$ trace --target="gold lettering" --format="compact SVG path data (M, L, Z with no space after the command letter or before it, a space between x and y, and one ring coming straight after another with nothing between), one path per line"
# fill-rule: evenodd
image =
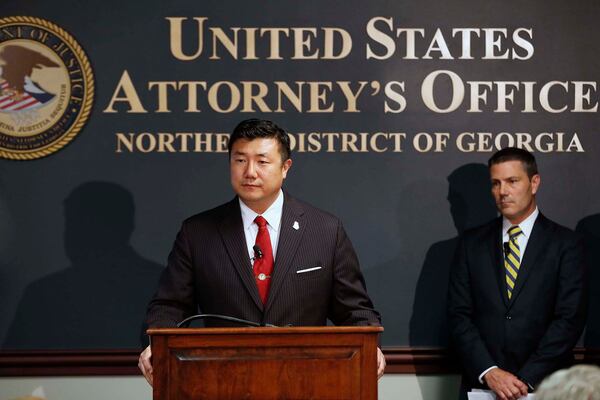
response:
M212 142L213 134L211 133L194 133L195 143L195 147L194 152L213 152ZM204 145L204 149L202 148Z
M296 93L294 92L286 82L282 81L274 81L277 88L278 98L278 107L273 111L278 112L285 112L282 106L282 97L284 97L295 107L298 112L302 112L302 88L305 82L295 82L297 87Z
M53 48L54 51L62 58L67 51L69 51L69 49L64 42L59 42L59 43L54 45Z
M331 82L310 82L308 83L310 90L310 106L307 112L312 113L331 112L334 110L333 101L329 108L321 108L321 105L325 105L327 98L327 88L330 92L332 87ZM320 88L324 88L321 90Z
M238 56L237 52L238 34L240 28L239 27L230 29L233 31L233 39L230 39L221 28L209 28L213 34L213 40L212 44L213 48L213 52L210 58L212 60L216 60L221 58L217 54L217 41L230 53L233 58L237 60Z
M136 148L143 153L148 153L153 151L156 147L156 140L155 136L147 132L139 134L136 138Z
M266 58L269 60L281 60L282 58L280 55L280 34L283 33L287 38L289 35L289 29L285 28L262 28L260 31L261 38L266 32L270 38L270 52L269 57Z
M152 81L148 83L148 89L151 90L155 87L159 88L158 89L158 107L156 110L157 113L169 113L171 112L168 107L168 88L176 89L177 85L176 81Z
M245 28L246 36L246 52L243 58L245 60L257 60L256 51L256 33L259 28Z
M116 152L121 154L122 150L122 145L126 147L126 148L129 152L133 152L133 148L134 142L133 144L134 133L128 133L127 136L123 133L119 132L116 133L117 141L117 148Z
M158 133L158 152L163 152L167 151L172 153L176 152L175 147L174 149L173 144L175 137L170 133Z
M309 147L308 151L311 152L320 152L322 148L322 146L319 140L319 134L315 132L311 132L308 136Z
M322 29L325 33L324 38L324 53L322 59L328 59L335 60L345 58L351 52L352 46L352 39L350 35L345 29L331 27L327 27ZM336 33L339 34L341 40L342 46L340 51L338 54L334 54L334 50L335 36Z
M76 83L72 86L71 91L72 95L79 94L83 94L84 92L84 88L82 84L80 83Z
M15 36L8 28L4 28L3 27L2 32L10 38L14 38Z
M116 113L117 111L113 108L116 102L123 102L129 105L128 113L147 113L142 104L127 70L124 70L122 75L110 101L107 107L102 111L105 113ZM123 96L119 96L121 91L123 91Z
M406 137L406 133L389 133L388 136L393 138L394 140L394 152L402 152L402 145L403 141Z
M382 148L379 148L377 144L377 139L381 137L386 138L388 138L386 134L382 132L377 132L370 137L369 144L370 148L374 151L379 153L384 152L388 150L388 147L386 146Z
M268 94L268 89L267 85L263 82L253 81L242 81L243 90L244 96L243 107L241 112L255 112L255 109L253 107L253 102L258 107L260 112L269 112L273 111L269 108L263 98ZM254 93L253 89L254 87L258 88L258 93Z
M228 152L228 148L229 134L220 133L216 133L216 152L219 153L223 153Z
M306 54L311 50L312 42L312 38L317 37L316 28L292 28L294 40L294 54L292 59L319 59L319 49L315 50L312 54Z
M188 139L193 138L194 134L193 133L181 132L177 132L174 137L180 141L180 152L189 152L188 147Z
M184 87L187 87L188 95L188 105L185 112L201 112L197 104L197 93L198 87L202 87L205 91L207 87L206 82L200 81L179 81L178 84L178 90L180 90Z
M350 151L355 152L359 152L357 145L356 147L357 135L353 133L341 133L341 152L348 152Z
M236 109L239 105L241 96L238 88L232 83L228 81L221 81L214 83L210 88L208 92L208 102L212 109L218 112L223 113L229 113ZM229 90L230 98L229 106L225 108L222 108L219 103L218 98L219 90L222 86L226 86Z
M326 152L335 152L335 145L334 140L339 138L339 133L329 132L325 132L320 136L327 139L327 147Z
M40 30L40 31L37 32L37 40L40 42L45 43L48 39L48 33Z
M360 86L355 94L350 87L350 82L344 81L339 81L337 83L345 97L347 102L347 108L343 111L348 112L361 112L356 108L357 99L360 95L364 88L368 82L364 81L359 82Z
M203 17L194 17L193 19L197 22L198 32L197 51L191 55L184 54L182 40L182 22L188 19L184 17L165 17L169 21L170 31L170 49L171 53L177 60L188 61L196 59L202 54L203 48L203 28L204 22L209 18Z

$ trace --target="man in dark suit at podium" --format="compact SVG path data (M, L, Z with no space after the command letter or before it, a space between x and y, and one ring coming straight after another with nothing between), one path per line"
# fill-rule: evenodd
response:
M488 162L492 186L492 193L501 217L485 225L466 232L461 240L451 274L449 289L449 319L452 338L463 366L463 397L469 387L488 387L502 400L517 399L534 389L544 377L572 362L572 351L583 329L585 320L586 288L582 243L574 232L551 221L538 211L535 197L540 185L540 178L534 156L523 149L507 148L496 152Z
M286 132L270 121L251 119L239 123L230 137L229 152L231 184L237 195L232 201L184 220L175 242L155 296L148 306L147 321L149 327L173 327L182 320L199 312L235 317L263 324L303 326L325 326L328 319L337 325L380 325L380 317L369 298L354 249L339 220L330 214L315 208L283 192L281 187L292 164L289 138ZM147 380L152 383L151 351L149 346L140 356L139 366ZM382 376L385 365L383 354L378 348L378 375ZM206 326L225 326L226 322L207 319Z

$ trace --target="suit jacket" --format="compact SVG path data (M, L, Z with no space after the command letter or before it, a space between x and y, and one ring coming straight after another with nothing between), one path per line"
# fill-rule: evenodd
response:
M285 194L276 259L267 303L263 306L258 293L246 245L238 199L191 217L184 221L175 241L157 291L148 307L147 322L150 327L172 327L185 318L198 312L225 315L276 325L313 326L325 325L328 318L336 325L380 325L380 318L368 296L355 252L339 220L335 217ZM230 324L214 320L206 320L207 326L222 326ZM302 273L295 271L321 266L318 270Z
M572 360L572 350L584 328L586 301L586 284L582 242L574 232L555 223L540 214L536 220L523 257L511 300L507 294L501 236L502 218L497 219L488 224L465 233L458 248L450 279L449 292L449 320L452 339L463 365L467 383L472 387L480 387L478 377L485 370L494 365L513 373L521 379L535 386L548 374L569 364Z

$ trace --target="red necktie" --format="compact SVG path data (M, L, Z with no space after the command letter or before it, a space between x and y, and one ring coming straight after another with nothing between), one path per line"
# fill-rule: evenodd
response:
M262 302L265 304L267 300L274 263L270 237L267 227L267 221L261 216L257 216L254 221L258 226L258 233L256 239L256 245L260 250L259 254L255 254L253 268L255 279Z

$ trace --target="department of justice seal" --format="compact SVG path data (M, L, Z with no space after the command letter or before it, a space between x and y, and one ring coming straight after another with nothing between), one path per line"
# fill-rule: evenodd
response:
M0 18L0 157L11 159L27 160L43 157L58 151L72 140L81 130L90 115L94 94L94 82L92 70L88 59L83 50L71 35L57 25L39 18L23 16Z

